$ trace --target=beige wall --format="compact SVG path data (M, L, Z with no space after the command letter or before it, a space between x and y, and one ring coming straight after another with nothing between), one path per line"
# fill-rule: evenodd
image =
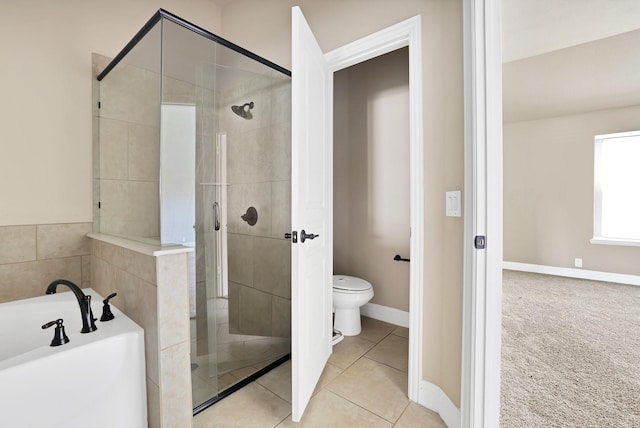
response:
M450 0L412 0L390 1L383 0L279 1L246 0L228 3L222 10L222 36L285 67L291 66L291 5L300 5L322 48L325 52L418 14L422 15L422 27L425 167L425 243L424 322L423 377L428 381L440 386L456 405L460 404L462 311L463 222L461 218L445 218L445 191L462 189L464 179L463 168L463 87L462 2Z
M13 225L92 222L91 147L92 126L91 115L91 52L114 57L160 6L215 33L220 29L220 10L211 0L151 0L143 1L115 0L107 2L96 0L70 0L59 2L33 0L26 2L6 2L0 15L0 49L5 59L0 70L3 98L0 108L3 125L0 129L0 169L3 178L0 182L0 225Z
M375 294L372 303L409 311L409 264L392 260L396 253L409 258L410 225L409 160L409 94L408 49L404 48L335 73L334 82L334 173L334 273L359 277L367 280L373 284Z
M504 257L505 261L573 268L575 258L583 258L583 269L598 271L640 275L640 267L637 262L640 252L640 248L600 245L595 245L588 242L593 236L594 135L636 130L640 129L640 106L634 106L544 119L510 123L504 124Z

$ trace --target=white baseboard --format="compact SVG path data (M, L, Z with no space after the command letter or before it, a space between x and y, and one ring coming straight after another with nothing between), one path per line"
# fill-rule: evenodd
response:
M640 276L625 274L587 270L571 268L566 268L540 265L503 261L503 268L509 270L520 271L552 275L575 278L601 281L640 286Z
M361 314L368 317L390 323L399 326L409 328L409 312L390 307L379 305L372 303L368 303L361 308Z
M460 428L461 418L460 409L453 404L447 395L443 392L441 388L423 379L420 384L419 399L418 403L427 408L438 413L442 419L449 428Z

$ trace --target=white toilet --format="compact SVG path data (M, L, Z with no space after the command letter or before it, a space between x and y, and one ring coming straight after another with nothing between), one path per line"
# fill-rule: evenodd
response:
M363 279L351 276L343 275L333 275L333 307L335 314L334 325L334 329L339 331L345 336L352 336L360 334L361 328L360 308L372 299L374 292L371 284Z

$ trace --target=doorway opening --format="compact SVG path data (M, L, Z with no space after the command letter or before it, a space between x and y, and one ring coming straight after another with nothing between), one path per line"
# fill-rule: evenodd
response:
M403 327L409 327L409 297L410 209L409 142L409 49L404 47L334 73L333 155L334 203L333 273L363 279L372 285L374 295L369 303L363 301L360 311L363 315Z

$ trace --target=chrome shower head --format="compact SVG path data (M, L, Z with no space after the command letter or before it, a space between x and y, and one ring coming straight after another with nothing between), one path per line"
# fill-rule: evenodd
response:
M237 105L232 106L231 108L234 113L239 116L246 119L251 119L252 115L250 110L254 108L254 103L252 102L248 102L250 103L246 103L241 106Z

